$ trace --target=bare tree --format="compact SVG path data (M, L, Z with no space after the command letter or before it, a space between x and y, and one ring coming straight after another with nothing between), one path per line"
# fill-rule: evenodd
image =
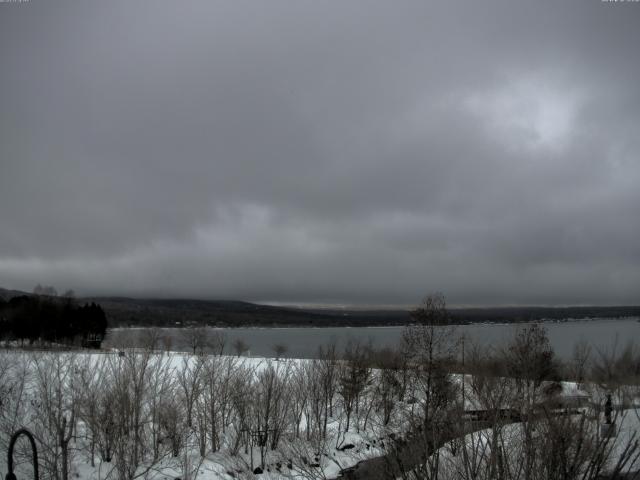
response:
M18 429L29 425L32 419L33 413L29 396L33 375L31 367L31 357L25 352L0 352L0 447L3 451L7 451L10 437Z
M242 339L238 338L233 343L233 348L237 356L239 357L249 350L249 346Z
M234 387L238 381L236 377L241 370L239 360L233 357L210 356L206 358L202 374L203 388L198 407L205 436L208 440L211 451L216 452L221 448L221 442L232 423ZM201 451L206 447L201 443Z
M234 376L231 391L235 430L235 438L231 450L235 455L238 451L240 446L244 446L246 454L248 452L249 444L247 433L252 429L252 411L255 379L254 378L254 370L246 365L239 365L237 369L237 374Z
M534 414L534 408L541 399L541 392L540 387L545 380L557 379L557 370L554 361L553 351L550 345L546 331L541 325L535 323L518 329L511 343L505 353L509 376L514 378L518 394L514 400L516 408L529 420ZM537 453L535 447L534 435L536 434L536 422L526 420L523 424L524 430L524 451L523 466L525 473L525 479L529 479L534 469Z
M79 406L79 387L76 375L77 362L75 356L71 354L35 354L33 358L34 371L36 415L34 417L34 428L37 436L40 440L42 461L46 471L53 479L68 480L70 475L71 457L71 441L75 436L75 430Z
M374 374L374 388L372 398L376 403L378 410L382 412L382 424L386 426L391 422L391 418L398 401L403 401L407 387L408 375L407 373L408 369L406 358L401 352L385 348L375 353L374 363L377 370Z
M292 400L291 405L291 412L293 419L295 439L300 438L300 427L304 413L307 407L309 391L309 386L308 382L312 380L312 376L309 371L309 363L300 363L294 365L292 370L291 377Z
M520 395L520 407L525 415L535 405L540 394L539 388L545 380L557 379L558 375L557 366L554 361L554 354L549 341L546 330L539 324L535 323L528 326L519 328L512 341L505 351L506 360L508 367L508 374L515 379Z
M326 438L328 418L329 414L329 389L334 387L328 387L328 373L334 371L328 369L324 360L314 360L302 366L306 379L307 395L306 393L307 401L304 406L306 430L306 439L310 440L312 436L319 435L323 438Z
M416 468L407 470L400 455L391 458L397 463L393 468L398 468L406 477L410 472L419 474L419 478L437 478L440 465L439 451L431 452L432 448L450 435L454 428L451 421L451 416L456 407L455 398L455 388L449 376L449 368L453 364L458 343L454 329L451 324L444 295L436 293L425 297L420 305L410 312L414 323L408 326L403 333L403 351L407 358L410 366L410 385L409 392L411 408L407 414L408 435L417 446L416 454L421 458Z
M161 441L169 443L171 454L174 458L179 456L185 442L187 433L186 429L187 427L183 420L183 408L180 401L175 397L171 396L167 396L162 398L158 408L158 422L161 434Z
M224 351L227 344L227 338L225 334L219 331L208 330L208 337L207 341L211 351L215 355L223 355Z
M99 410L101 397L105 395L104 385L108 380L105 376L106 371L105 364L105 357L100 358L98 362L93 362L91 357L85 357L84 361L79 362L78 386L80 395L79 400L78 418L82 422L85 444L84 446L88 451L91 467L95 466L96 449L100 443L101 421Z
M206 340L205 336L206 329L203 327L189 327L182 330L182 335L183 339L187 346L190 352L194 355L197 353L203 353L204 348Z
M226 343L226 339L223 333L215 331L206 327L187 327L182 332L182 336L190 351L193 355L200 354L210 351L217 355L222 354Z
M328 419L334 416L334 401L338 386L338 378L339 366L337 348L337 342L333 341L324 347L319 347L318 352L318 362L313 364L318 368L321 407L319 420L321 423L323 437L326 436Z
M254 398L252 409L252 417L251 430L260 436L260 449L261 465L264 465L267 448L276 449L281 436L289 422L290 397L287 386L291 369L288 365L276 364L268 360L265 367L257 373L257 378L255 383Z
M275 344L272 346L272 350L273 350L275 355L275 359L278 360L288 351L288 347L286 345L282 344Z
M132 479L139 475L138 469L145 464L145 434L144 429L148 421L147 403L152 354L148 352L139 353L127 352L125 356L109 357L110 393L110 403L106 407L111 412L112 426L108 434L115 439L114 447L115 466L118 476L122 479Z
M339 363L338 378L338 392L342 400L342 407L346 416L345 427L345 431L349 430L351 422L352 412L359 412L361 398L370 381L371 369L369 357L370 357L370 349L366 346L354 341L349 341L345 348L343 361ZM356 423L356 428L360 427Z
M148 383L146 399L146 409L148 419L146 437L151 442L152 462L157 462L162 455L161 447L166 437L163 428L162 416L166 413L167 408L166 404L166 400L178 396L176 381L178 374L172 366L170 358L162 355L154 355L150 360L148 375Z
M197 399L201 392L203 387L202 382L202 371L205 364L204 357L200 356L194 358L186 357L183 358L182 367L179 371L177 381L180 394L181 394L186 416L186 424L190 429L193 425L193 414Z
M140 338L140 343L143 348L148 350L154 352L159 348L162 337L162 334L159 328L147 328L141 333Z
M458 399L461 413L454 425L456 438L449 445L451 456L444 466L451 478L485 480L506 478L503 454L505 445L503 433L505 426L518 419L511 417L509 408L514 397L514 381L505 375L507 367L500 352L471 345L467 354L466 368L471 374L465 376ZM479 430L469 436L468 431Z
M592 355L592 348L586 341L582 340L574 345L571 359L569 363L568 376L572 379L579 383L583 383L588 375L590 362Z
M164 334L161 338L161 342L162 346L165 351L165 352L169 352L172 350L173 340L170 334L166 333L168 334Z
M639 456L637 432L616 438L600 434L597 414L593 417L585 411L575 411L563 407L561 399L551 400L550 391L561 388L561 384L537 380L550 370L545 363L550 357L543 337L537 332L520 331L505 354L476 350L470 353L471 374L467 383L466 401L468 406L467 415L459 422L458 439L437 451L441 461L437 474L439 479L488 480L544 480L548 479L583 480L626 478L620 475L637 469ZM600 365L608 379L619 377L630 378L618 371L614 359L609 359L611 365ZM417 467L411 471L415 478L436 478L432 475L422 475ZM620 421L625 414L619 411L614 414ZM507 376L510 372L518 372L519 378ZM513 413L524 405L523 415ZM530 370L524 371L523 365L528 365ZM536 360L536 352L543 357ZM517 353L514 365L513 352ZM525 395L525 389L532 392Z

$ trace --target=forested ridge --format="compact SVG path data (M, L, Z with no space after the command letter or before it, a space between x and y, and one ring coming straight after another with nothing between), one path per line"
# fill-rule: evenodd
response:
M110 327L142 326L175 327L198 325L225 327L258 327L281 326L297 327L384 326L401 326L411 323L410 310L393 309L353 308L337 309L285 307L230 300L170 299L144 299L120 297L86 297L77 299L78 303L99 304L104 311ZM483 323L513 323L537 321L558 321L572 319L640 317L640 306L584 306L562 307L526 307L451 308L450 313L452 322L458 324ZM16 296L31 295L24 292L0 289L0 299L8 300Z

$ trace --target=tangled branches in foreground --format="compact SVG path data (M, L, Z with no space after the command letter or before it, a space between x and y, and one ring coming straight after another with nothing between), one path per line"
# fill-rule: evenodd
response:
M273 360L224 355L224 339L216 337L214 354L203 354L204 330L193 336L189 354L161 353L154 350L159 338L151 338L146 349L94 354L13 351L0 354L0 448L5 448L12 432L24 426L32 430L39 444L41 478L67 480L74 477L119 480L167 478L302 478L315 479L334 478L361 461L354 478L461 479L475 480L602 479L638 469L640 355L632 346L620 352L591 354L580 346L570 362L562 364L555 358L543 328L537 325L524 326L503 349L485 349L463 343L448 322L444 301L436 297L416 311L415 324L407 328L401 349L377 351L365 344L351 342L339 350L335 344L321 349L314 360ZM16 453L18 471L28 475L28 452L20 446ZM368 465L375 465L376 476L369 474Z

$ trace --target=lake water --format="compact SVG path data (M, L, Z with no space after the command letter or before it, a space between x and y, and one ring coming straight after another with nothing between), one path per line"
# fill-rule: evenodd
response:
M376 347L392 347L397 346L401 338L404 327L388 327L266 328L216 328L215 331L224 333L228 352L233 354L232 345L239 338L249 346L249 354L253 356L274 356L273 345L280 344L286 346L287 350L286 356L297 358L310 358L315 356L319 347L334 341L340 346L351 339L370 342ZM583 341L589 343L595 349L610 350L616 346L619 350L630 342L640 340L640 323L636 317L626 319L600 319L543 323L556 354L562 358L569 358L576 344ZM458 335L463 334L469 343L498 347L512 339L517 329L525 324L475 324L458 326L454 328ZM120 343L126 341L130 345L142 346L145 338L149 333L149 329L129 329L114 329L108 334L105 345L118 347ZM171 338L171 350L188 350L189 347L181 328L160 329L160 335Z

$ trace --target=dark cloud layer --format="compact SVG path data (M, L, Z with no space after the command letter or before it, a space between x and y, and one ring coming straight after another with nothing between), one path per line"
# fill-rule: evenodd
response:
M440 290L455 304L607 304L640 302L640 54L640 3L588 1L343 2L295 1L35 1L0 4L0 286L29 289L37 281L92 294L169 295L299 302L411 303L427 291Z

